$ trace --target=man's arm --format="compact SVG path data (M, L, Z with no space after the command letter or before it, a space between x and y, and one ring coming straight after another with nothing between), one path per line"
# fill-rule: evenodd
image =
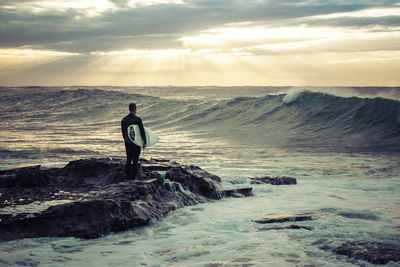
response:
M124 141L126 140L127 130L124 120L124 118L121 122L121 126L122 134Z
M145 148L147 143L145 132L143 124L141 119L140 118L138 124L140 131L143 142L143 148Z

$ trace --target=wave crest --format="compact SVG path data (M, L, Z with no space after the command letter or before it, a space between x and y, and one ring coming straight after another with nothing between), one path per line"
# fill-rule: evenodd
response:
M400 101L381 98L340 97L329 94L304 90L295 90L283 95L266 95L262 97L238 97L231 99L205 99L177 100L116 91L84 89L72 90L44 90L39 88L22 91L2 92L4 101L0 106L0 112L4 113L1 129L9 130L10 126L19 131L40 130L40 126L47 130L54 129L56 133L63 127L85 137L89 128L92 132L114 131L119 130L120 119L127 113L129 102L137 102L140 115L147 126L158 129L183 129L231 140L235 143L260 147L280 147L314 149L334 151L400 151Z

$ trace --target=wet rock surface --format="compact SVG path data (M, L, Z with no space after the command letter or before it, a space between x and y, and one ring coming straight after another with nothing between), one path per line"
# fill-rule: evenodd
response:
M261 228L258 230L262 231L275 230L279 230L296 229L302 229L310 231L312 231L314 228L310 226L306 226L296 225L293 224L291 225L277 227Z
M245 196L251 196L253 195L251 187L245 187L247 188L231 189L222 190L222 196L225 197L240 197L238 198Z
M341 255L345 255L352 259L367 261L374 264L386 264L391 261L396 262L400 262L400 244L390 244L377 242L359 241L355 241L342 244L339 248L334 249L334 253Z
M338 213L338 215L343 217L353 219L370 220L376 221L380 220L379 216L372 214L368 214L360 212L340 212L342 213Z
M265 176L261 177L256 177L250 178L251 182L251 184L262 184L262 183L274 185L292 185L297 184L297 182L296 178L289 177L283 176Z
M291 222L300 221L313 220L313 214L308 213L306 214L280 214L268 216L261 218L253 220L254 222L262 224L273 223Z
M107 233L121 231L134 227L148 225L152 219L158 219L171 211L181 207L217 200L226 197L241 195L246 196L251 195L252 188L245 188L230 190L223 190L218 176L209 173L196 166L190 165L183 165L165 160L144 160L142 165L143 175L142 180L125 181L124 160L107 159L88 159L73 161L62 168L42 169L38 166L0 171L0 239L7 240L47 236L64 237L95 238Z
M7 187L5 188L16 187L29 188L37 186L45 186L49 184L49 176L44 172L40 170L40 165L28 167L4 171L0 171L0 187ZM29 176L25 175L29 172Z

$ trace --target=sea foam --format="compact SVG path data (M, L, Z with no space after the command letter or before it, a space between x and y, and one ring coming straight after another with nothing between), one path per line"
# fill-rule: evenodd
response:
M295 101L300 94L306 90L303 89L293 89L295 90L291 90L284 96L282 101L286 104L288 104Z

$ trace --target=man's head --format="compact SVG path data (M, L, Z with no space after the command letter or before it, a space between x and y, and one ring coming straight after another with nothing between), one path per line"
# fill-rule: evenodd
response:
M131 103L130 105L129 103L129 109L130 113L131 113L135 114L137 109L137 107L135 103Z

